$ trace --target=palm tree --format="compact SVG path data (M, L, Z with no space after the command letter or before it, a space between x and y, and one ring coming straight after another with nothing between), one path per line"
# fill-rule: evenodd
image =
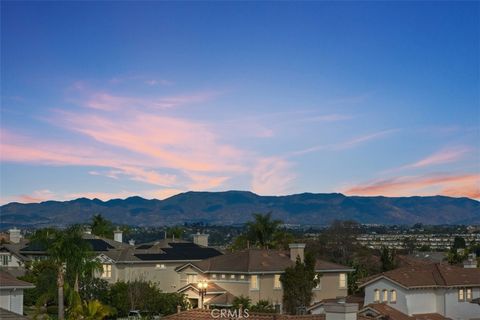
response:
M247 225L247 233L251 239L258 243L262 248L265 248L271 243L273 235L278 228L282 221L278 220L272 220L271 213L271 212L265 214L258 214L260 213L253 214L254 221L248 222Z
M78 276L82 270L81 268L85 266L85 262L91 257L91 250L82 238L82 231L80 227L76 226L72 226L64 230L52 228L42 229L36 232L32 238L32 243L37 243L44 247L49 260L54 264L57 269L58 312L58 319L63 320L65 315L64 295L65 277L67 273L73 275L78 291Z
M102 304L99 300L93 300L89 301L85 301L84 303L83 310L83 319L88 320L102 320L108 316L112 315L113 313L113 309L107 305Z

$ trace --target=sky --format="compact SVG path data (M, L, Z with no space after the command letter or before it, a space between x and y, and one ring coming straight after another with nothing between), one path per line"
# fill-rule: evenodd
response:
M0 202L38 202L46 200L68 200L81 197L107 199L134 196L163 199L185 191L249 190L261 195L281 195L308 192L369 196L378 195L390 196L441 195L480 199L480 2L101 2L17 2L1 1L1 70Z

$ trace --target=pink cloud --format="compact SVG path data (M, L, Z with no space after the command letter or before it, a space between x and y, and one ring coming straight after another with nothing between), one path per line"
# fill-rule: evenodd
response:
M431 195L442 195L458 197L468 197L476 199L480 199L480 174L459 174L455 175L439 174L434 175L420 176L406 176L374 181L364 184L357 185L346 188L343 192L350 195L357 195L372 196L376 195L393 196Z
M47 189L44 189L40 190L36 190L30 194L22 194L17 196L13 196L3 197L0 201L1 204L9 203L9 202L32 203L38 203L44 201L49 200L56 197L55 193Z
M443 149L427 157L409 165L406 167L416 168L435 165L449 163L459 160L465 156L471 149L464 146L459 147Z
M89 95L85 101L80 101L80 105L93 109L105 111L118 111L142 108L146 108L159 110L172 108L187 104L203 102L208 100L218 94L218 93L211 91L188 95L182 95L166 97L159 97L145 98L115 95L105 92L96 92Z
M293 165L289 162L279 157L270 157L266 158L261 158L253 169L252 191L258 194L265 195L279 195L288 193L289 190L293 181L296 177L292 170Z

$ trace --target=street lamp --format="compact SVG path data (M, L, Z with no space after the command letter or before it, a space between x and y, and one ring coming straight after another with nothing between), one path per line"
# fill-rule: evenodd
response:
M203 309L204 305L204 297L207 292L208 283L207 280L203 280L198 283L198 285L199 293L201 297L201 309Z

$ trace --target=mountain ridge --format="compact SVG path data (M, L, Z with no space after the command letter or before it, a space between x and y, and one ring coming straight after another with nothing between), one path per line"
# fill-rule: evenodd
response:
M219 192L205 192L191 191L178 194L162 200L154 199L145 199L139 196L133 196L122 199L112 199L105 201L98 199L79 198L66 201L49 200L39 203L24 203L13 202L0 206L1 220L0 226L5 227L17 225L22 227L46 225L62 225L87 222L93 214L99 213L116 223L144 226L161 225L169 225L187 222L206 222L212 224L228 224L245 223L254 212L272 212L273 216L282 220L286 223L324 225L335 219L352 219L362 223L395 224L411 224L415 223L438 224L480 224L480 202L469 198L455 198L443 196L413 196L409 197L361 196L347 196L340 193L303 193L280 196L261 196L249 191L230 190Z

